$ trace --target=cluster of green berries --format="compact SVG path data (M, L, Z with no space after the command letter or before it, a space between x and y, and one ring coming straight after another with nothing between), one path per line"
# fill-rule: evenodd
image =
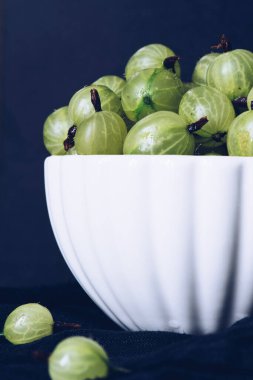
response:
M112 75L102 77L90 85L82 88L71 97L68 105L57 110L48 116L44 124L44 142L48 151L54 155L77 154L81 155L104 154L212 154L253 156L253 53L243 49L232 50L229 40L223 34L218 44L210 48L217 51L205 55L196 63L190 83L184 83L180 78L181 70L178 56L169 48L161 44L150 44L140 49L132 55L125 68L125 79Z

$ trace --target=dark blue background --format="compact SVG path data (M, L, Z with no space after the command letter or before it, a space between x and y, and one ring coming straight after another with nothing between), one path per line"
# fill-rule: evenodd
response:
M0 286L26 286L75 281L60 254L52 233L47 213L44 191L43 162L48 154L43 146L42 133L43 122L47 115L57 108L67 104L72 94L83 86L106 74L123 75L126 61L134 51L146 44L158 42L168 45L181 57L183 79L190 80L192 70L197 59L209 51L209 46L217 41L218 36L224 32L231 38L234 48L240 47L253 50L252 9L251 1L236 2L226 1L177 0L171 1L114 0L42 0L6 0L4 7L4 23L1 27L5 45L1 48L1 76L3 101L1 105L3 124L3 134L1 154L1 231Z

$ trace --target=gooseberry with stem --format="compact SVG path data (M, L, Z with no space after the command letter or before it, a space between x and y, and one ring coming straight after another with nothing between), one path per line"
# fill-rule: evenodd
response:
M180 77L180 66L177 59L175 67L173 62L175 58L175 53L168 47L162 44L149 44L136 51L131 57L127 63L125 70L125 75L127 80L128 80L137 73L145 69L149 69L164 68L169 69L176 73Z
M81 123L78 128L75 137L75 146L78 154L123 154L123 145L127 132L126 126L122 118L117 113L102 110L102 106L99 94L96 88L92 88L90 91L90 102L94 108L94 114L89 118Z
M207 85L216 88L228 96L232 100L241 97L247 96L253 85L253 53L247 50L239 49L231 50L231 45L225 35L222 35L218 44L212 47L223 51L223 53L216 57L210 65L207 72Z
M128 81L122 92L122 103L123 109L129 119L133 121L137 121L148 115L157 111L165 110L175 112L177 112L180 101L185 91L182 81L174 74L171 71L163 69L146 69L137 74Z
M205 125L208 121L206 117L200 119L189 125L185 121L182 117L175 113L167 111L159 111L148 116L137 122L129 132L125 140L124 147L124 154L174 154L191 155L194 153L195 143L193 135L195 133Z
M69 129L73 126L68 113L68 107L66 106L60 108L56 110L48 116L44 124L43 129L43 136L44 144L49 153L53 155L63 155L68 154L64 148L64 141L67 137ZM75 152L73 144L69 149L69 153L73 154Z
M217 146L217 143L224 143L227 131L235 117L235 114L233 106L231 102L226 95L215 89L204 86L198 86L185 93L179 105L179 115L184 118L188 125L204 116L208 116L208 121L203 128L195 133L205 139L211 143L211 145Z
M101 77L92 84L97 85L103 85L107 87L115 93L120 98L121 98L121 94L124 87L125 87L126 81L120 77L113 75L109 75ZM119 113L120 115L123 119L125 123L128 130L133 126L133 122L127 118L127 117L123 111Z
M74 94L71 99L69 103L69 116L72 123L78 127L81 123L83 121L93 115L95 112L94 108L90 100L90 92L93 88L99 91L101 103L102 107L104 111L111 111L116 113L122 116L122 108L120 98L111 90L108 87L100 85L95 85L93 86L88 86L83 88Z

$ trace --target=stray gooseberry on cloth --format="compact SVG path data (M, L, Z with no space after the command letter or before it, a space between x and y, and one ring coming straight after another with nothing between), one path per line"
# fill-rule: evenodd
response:
M207 73L207 85L216 88L228 96L232 100L241 97L247 96L253 85L253 53L247 50L241 49L230 50L231 46L225 35L221 35L219 44L211 47L214 48L223 50L223 53L216 57L209 66Z
M29 343L50 335L53 333L53 329L54 321L52 316L49 310L45 307L37 303L28 303L30 304L25 304L18 307L10 313L6 320L4 325L3 334L7 340L16 345Z
M145 69L149 69L162 68L170 69L174 72L180 77L180 66L177 59L174 67L173 60L174 62L175 53L168 47L164 45L160 44L150 44L141 48L134 53L129 60L125 68L125 75L127 80L128 80L137 73Z
M133 121L137 121L148 115L157 111L165 110L168 111L177 112L180 101L185 91L182 81L174 74L170 71L165 69L144 69L128 81L122 92L122 104L124 111L129 119Z
M58 344L49 358L49 372L51 380L81 380L103 378L108 375L109 367L109 359L104 349L98 343L91 339L81 336L77 336L71 337L65 339Z
M99 93L95 87L90 90L90 102L94 108L94 112L92 116L81 123L78 128L75 137L75 145L77 153L82 155L93 154L122 154L124 141L127 134L127 129L125 123L121 117L117 113L102 110Z
M124 147L124 154L174 154L191 155L194 153L195 143L193 134L205 125L208 121L206 117L204 117L188 126L184 119L177 114L169 111L159 111L144 118L135 124L133 128L129 132L125 140Z
M236 117L230 127L228 133L227 139L227 143L228 151L230 156L253 156L253 100L251 103L251 110L245 112Z
M77 323L62 322L58 321L54 321L52 315L49 310L45 307L37 303L27 303L19 306L10 313L7 318L5 322L2 335L10 342L15 345L30 343L32 342L53 334L54 328L61 329L65 329L69 328L74 329L78 329L82 326Z

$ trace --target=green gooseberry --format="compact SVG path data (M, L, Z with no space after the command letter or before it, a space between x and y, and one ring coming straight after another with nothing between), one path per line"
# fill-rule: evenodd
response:
M43 131L43 136L44 144L49 153L53 155L65 155L66 153L63 143L67 136L69 128L73 125L69 117L68 111L68 107L66 106L60 108L56 110L48 116L44 124Z
M235 119L235 114L233 106L231 102L226 95L215 89L204 86L198 86L188 91L183 97L179 106L179 115L183 117L188 124L189 124L205 116L208 116L208 123L195 134L205 138L209 138L211 143L215 146L218 143L225 143L225 136L231 123Z
M58 344L49 358L49 375L52 380L81 380L101 378L107 377L109 368L109 359L104 349L98 343L91 339L81 336L77 336L71 337L65 339Z
M210 65L219 54L220 53L210 53L203 56L203 57L198 60L194 69L192 77L192 82L196 84L197 85L207 85L207 72Z
M227 142L228 152L230 156L253 156L253 102L251 103L252 107L251 110L245 112L236 117L232 123L228 131Z
M54 323L53 318L49 310L45 307L37 303L28 303L30 304L25 304L18 307L10 313L6 320L4 325L3 334L7 340L16 345L29 343L50 335L53 333L53 327Z
M122 108L120 98L111 90L108 87L100 85L95 85L93 86L88 86L83 88L74 94L71 99L69 103L69 116L72 121L72 125L79 126L81 122L88 118L95 113L94 108L90 100L90 92L93 88L99 91L101 102L102 107L104 111L111 111L116 113L122 116Z
M183 82L174 74L171 71L163 69L146 69L137 74L128 81L122 92L122 103L123 109L129 119L133 121L137 121L148 115L157 111L164 110L177 112L180 101L184 92Z
M175 70L176 74L180 77L180 66L178 62L175 63L175 69L173 61L175 57L175 53L171 49L164 45L160 44L150 44L143 47L134 53L129 60L126 66L125 71L125 75L127 80L128 80L137 73L145 69L165 68ZM173 57L172 60L169 58Z
M77 153L82 155L101 154L123 154L123 144L128 131L122 118L114 112L106 111L102 111L100 99L98 92L94 87L90 90L91 98L90 102L94 108L94 114L80 124L75 135L75 146Z
M223 35L219 44L214 47L225 50L224 52L215 58L213 62L211 63L207 72L207 85L215 88L227 95L229 99L233 100L239 97L246 97L253 85L253 53L247 50L241 49L237 49L230 51L228 42L225 36Z
M208 120L204 118L188 126L184 119L174 112L166 111L159 111L147 116L135 124L126 137L123 150L124 154L144 154L148 155L153 154L168 154L173 155L177 154L186 155L192 155L194 152L195 144L193 134L195 132L202 127Z
M112 75L107 75L101 77L94 82L93 83L92 85L103 85L107 87L114 92L117 96L121 97L121 93L126 83L126 81L122 78L118 76Z

